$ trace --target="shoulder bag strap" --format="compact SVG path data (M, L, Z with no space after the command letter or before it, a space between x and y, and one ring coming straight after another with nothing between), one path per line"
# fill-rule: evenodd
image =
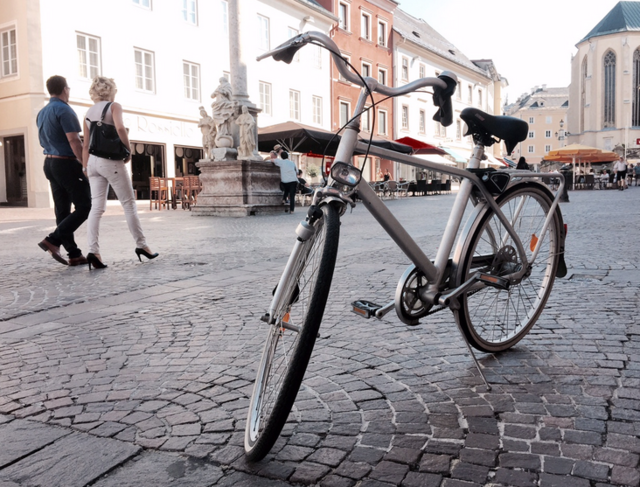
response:
M113 102L108 102L110 103L107 103L103 110L100 121L101 123L103 122L107 112L112 103Z

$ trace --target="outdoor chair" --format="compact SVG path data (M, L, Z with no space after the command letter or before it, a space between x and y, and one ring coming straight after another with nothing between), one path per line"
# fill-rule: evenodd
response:
M166 178L154 177L149 177L150 191L150 210L152 210L154 203L157 210L162 210L162 206L168 207L169 199L169 191L168 182Z
M403 196L407 197L408 196L408 192L409 182L403 182L397 184L397 192L398 196Z
M385 189L385 193L388 193L392 198L396 198L398 195L398 183L395 181L390 180L386 182Z

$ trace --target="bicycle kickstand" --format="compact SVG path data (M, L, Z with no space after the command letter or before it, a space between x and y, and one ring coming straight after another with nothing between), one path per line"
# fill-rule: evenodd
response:
M482 370L473 350L468 341L465 335L461 332L462 337L464 342L468 349L478 371L484 382L487 389L487 391L491 391L492 389L487 380Z

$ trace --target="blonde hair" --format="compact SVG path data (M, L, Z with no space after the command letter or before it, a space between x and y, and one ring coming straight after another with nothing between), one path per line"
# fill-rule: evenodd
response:
M89 92L91 98L94 102L103 101L112 101L117 91L116 85L113 79L100 76L98 76L93 79Z

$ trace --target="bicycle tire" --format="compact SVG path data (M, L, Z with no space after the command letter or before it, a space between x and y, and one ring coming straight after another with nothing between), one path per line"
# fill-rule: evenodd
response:
M459 297L459 309L454 311L457 323L471 345L478 350L491 353L505 350L515 345L530 331L544 309L557 273L561 243L561 218L557 210L541 244L540 250L529 275L519 283L512 285L507 290L480 285ZM512 239L491 209L479 215L474 229L465 240L461 253L462 257L455 273L456 288L478 271L499 275L511 273L520 261ZM496 199L498 204L524 245L528 259L533 254L531 247L535 248L534 235L538 238L552 203L551 195L539 186L525 183L513 187Z
M245 453L248 460L254 462L259 461L267 455L278 438L289 416L302 382L315 342L322 319L332 280L338 250L340 221L337 209L331 205L323 205L322 210L323 216L316 221L314 235L305 242L305 248L301 254L283 297L282 302L276 306L275 324L270 325L250 403L245 432ZM299 333L279 326L288 316L288 323L301 327Z

